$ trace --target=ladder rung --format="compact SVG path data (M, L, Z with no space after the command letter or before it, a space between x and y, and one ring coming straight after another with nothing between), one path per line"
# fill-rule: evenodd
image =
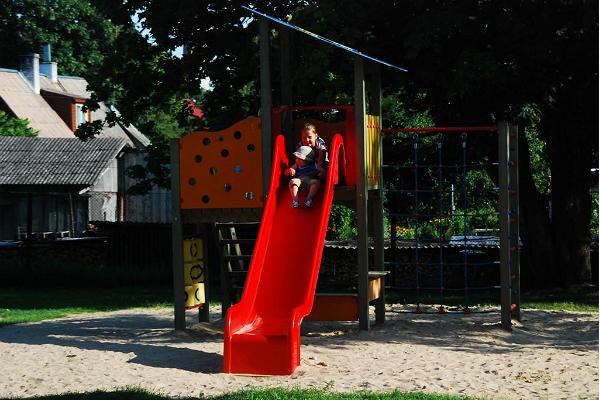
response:
M235 222L231 222L227 223L215 223L216 228L227 227L247 226L256 226L260 225L260 222L239 222L233 223Z
M232 260L243 259L249 259L253 256L251 255L223 255L223 258L226 259Z
M219 244L223 245L230 244L236 244L249 243L253 243L257 240L255 239L251 239L244 238L240 239L221 239L219 240Z

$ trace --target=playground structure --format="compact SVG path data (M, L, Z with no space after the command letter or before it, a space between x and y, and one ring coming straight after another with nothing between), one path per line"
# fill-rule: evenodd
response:
M227 311L225 322L224 372L255 374L291 374L300 362L300 327L302 320L314 310L315 290L331 205L335 200L354 205L357 217L357 314L360 329L370 329L369 306L375 305L375 323L384 323L385 317L384 224L381 143L381 90L379 64L400 68L354 51L354 106L291 106L289 60L282 52L282 106L272 107L269 34L269 20L279 23L281 41L286 39L291 25L248 9L259 17L261 111L261 119L251 117L219 132L194 132L171 144L173 211L172 238L176 329L185 329L185 309L200 307L200 321L209 321L206 257L211 251L205 239L209 234L211 223L262 220L241 299ZM296 111L334 109L345 114L343 128L332 130L317 122L319 133L327 140L330 160L327 178L311 209L291 209L287 184L282 184L282 172L288 165L287 155L296 141L295 132L286 125L287 115ZM511 300L511 273L511 244L504 243L502 278L502 327L511 329ZM505 155L508 166L510 144L507 139L516 137L507 125L501 125L498 137L507 137L506 146L500 150L500 166ZM288 238L297 226L302 226L303 235L311 239L305 243L294 243L293 254ZM201 257L192 258L186 254L190 245L202 248ZM501 202L509 211L510 193L501 192ZM501 217L507 223L502 229L508 239L511 225ZM373 245L373 262L369 265L369 248ZM508 188L508 173L499 186ZM193 270L195 279L188 278ZM513 279L513 288L519 282Z

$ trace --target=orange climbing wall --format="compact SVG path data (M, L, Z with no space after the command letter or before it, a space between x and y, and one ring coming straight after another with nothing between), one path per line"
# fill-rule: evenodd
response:
M261 122L259 118L247 118L222 131L198 131L185 136L180 139L180 181L181 209L220 208L259 208L263 206L262 191L263 186L262 167L262 155Z

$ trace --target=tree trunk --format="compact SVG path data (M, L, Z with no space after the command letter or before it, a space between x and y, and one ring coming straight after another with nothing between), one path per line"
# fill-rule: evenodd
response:
M520 233L523 244L522 255L521 276L523 287L544 288L554 286L558 274L552 253L554 237L552 233L549 215L547 208L547 199L539 192L534 183L532 172L528 142L523 131L519 136L519 155L520 161L519 172L520 208Z
M592 127L585 126L586 120L570 121L560 120L554 120L552 126L548 127L550 135L548 143L550 158L552 190L552 224L554 235L554 255L559 271L557 283L563 286L588 282L591 278L590 251L591 236L590 232L591 210L591 198L590 191L593 141L589 132Z

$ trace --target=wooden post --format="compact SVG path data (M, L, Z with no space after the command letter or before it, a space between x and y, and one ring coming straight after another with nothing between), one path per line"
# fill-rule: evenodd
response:
M185 317L184 269L183 254L183 226L181 218L180 201L180 192L179 181L180 177L179 170L180 166L179 155L179 140L173 140L170 147L171 165L171 181L172 203L172 222L171 226L172 246L173 287L174 297L174 322L176 330L184 330L186 326Z
M517 125L510 125L509 128L509 192L510 243L511 287L511 304L512 318L521 321L520 300L520 258L519 235L519 159L518 146L519 134Z
M501 325L504 330L512 330L511 315L511 288L510 243L509 202L509 127L506 122L502 122L498 125L499 177L499 212L500 234L500 278L501 288Z
M364 62L360 56L354 56L354 88L356 151L356 171L357 175L356 196L357 233L358 231L357 246L358 290L359 304L359 326L361 330L366 330L370 329L369 312L368 289L369 280L368 275L368 251L369 247L368 238L368 198L367 183L365 167L365 150L366 146L365 123L365 95Z
M198 319L199 322L210 322L210 309L209 286L209 271L210 261L209 257L213 257L215 255L209 253L210 249L217 246L209 246L209 242L211 233L209 223L202 223L200 229L200 236L202 237L203 249L204 285L204 296L205 302L203 306L199 308Z
M383 191L382 182L380 178L380 183L378 187L369 191L369 197L368 201L370 205L372 222L372 234L374 241L374 260L373 271L384 271L384 221L383 198ZM382 98L381 93L381 87L380 70L379 66L369 62L370 79L368 89L371 100L371 109L370 114L378 117L378 139L379 143L378 150L382 152L381 121L381 102ZM378 324L385 322L385 285L382 284L380 297L375 302L375 322ZM380 165L372 168L375 171L382 172L381 157L379 157Z
M293 104L292 87L292 74L290 57L291 47L291 37L289 29L282 26L279 31L280 33L280 58L281 80L280 86L281 88L281 105L289 106ZM282 132L285 136L286 146L289 153L295 145L294 136L294 132L292 132L292 116L290 112L283 113L282 128Z
M269 24L266 18L260 18L259 32L260 52L260 85L261 105L260 112L262 132L263 150L263 163L262 167L263 179L263 202L266 202L266 198L270 183L270 173L272 153L272 126L271 122L272 118L271 114L272 108L271 78L270 67L270 39Z

